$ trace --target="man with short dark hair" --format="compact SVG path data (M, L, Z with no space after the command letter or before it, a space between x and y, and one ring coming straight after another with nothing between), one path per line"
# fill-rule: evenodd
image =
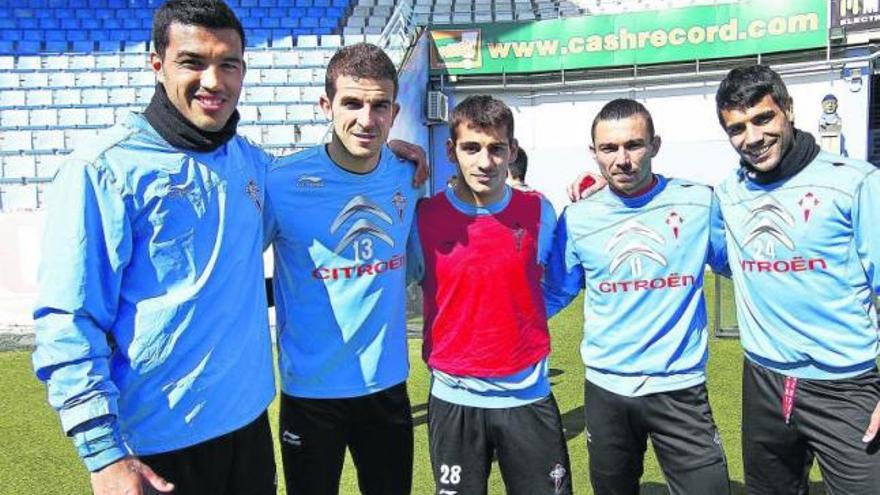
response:
M552 393L548 374L549 336L540 283L556 220L553 208L540 194L517 191L506 185L508 163L517 152L513 115L508 106L489 95L466 97L451 113L447 155L456 166L459 179L454 186L420 203L410 251L412 277L421 281L424 294L424 339L423 356L432 373L428 420L431 460L438 494L485 494L492 458L497 458L507 494L572 493L570 465L558 407Z
M821 151L812 136L794 126L793 102L780 76L766 66L755 65L731 70L718 89L716 97L718 119L741 158L740 169L715 188L727 231L727 246L735 289L738 323L745 352L743 379L743 451L747 492L751 494L806 494L813 459L816 455L828 492L864 495L880 493L880 457L876 435L880 421L880 379L875 362L880 349L874 293L880 292L880 171L872 164Z
M237 104L245 72L243 30L236 16L223 2L212 0L171 0L160 7L154 18L154 51L149 60L158 80L155 94L144 114L134 114L80 149L61 167L52 188L40 275L40 294L34 316L37 329L33 361L37 376L48 383L49 401L59 412L63 429L72 438L91 475L95 494L192 493L274 494L276 489L272 442L266 410L275 393L261 258L266 154L236 134Z
M726 460L717 428L713 419L705 383L708 354L708 326L703 291L704 265L726 272L723 226L711 223L711 211L718 208L709 187L652 173L652 161L662 145L647 108L632 99L618 99L605 104L591 125L593 155L609 187L565 209L559 221L544 281L548 317L558 313L585 288L584 331L581 353L586 367L584 400L591 482L596 495L638 495L647 441L650 437L672 495L730 493Z
M332 141L279 160L268 172L265 242L273 245L275 258L275 290L280 368L282 387L280 431L285 476L290 493L324 495L337 493L347 447L357 468L360 488L364 494L402 495L410 493L412 480L413 438L411 410L406 387L408 364L405 312L406 245L420 192L412 186L413 168L401 163L384 144L398 111L396 70L387 55L378 47L363 43L341 48L330 61L320 106L332 124Z

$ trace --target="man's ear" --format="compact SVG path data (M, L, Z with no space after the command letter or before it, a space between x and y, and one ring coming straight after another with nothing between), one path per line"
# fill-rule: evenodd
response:
M513 162L517 159L519 151L519 144L517 139L513 139L510 144L510 153L511 151L510 158L508 164Z
M457 158L455 152L455 143L450 137L446 142L446 147L447 157L450 161L452 163L457 165Z
M151 68L156 76L158 82L164 84L165 80L163 68L163 64L164 62L161 56L156 52L154 51L150 53L150 60L149 64Z
M655 135L652 139L652 147L651 158L653 158L657 155L662 144L662 140L660 135Z
M794 108L793 103L793 98L789 97L786 107L785 111L786 117L789 122L793 124L795 120Z
M328 96L324 92L320 97L318 102L321 109L325 116L329 121L333 121L332 112L332 103Z

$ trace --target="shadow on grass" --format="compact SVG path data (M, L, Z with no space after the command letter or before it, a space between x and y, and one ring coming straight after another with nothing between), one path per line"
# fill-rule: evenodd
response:
M427 423L427 412L428 406L427 402L421 404L413 405L411 409L413 419L413 423L414 427L418 427Z
M562 422L566 441L570 440L584 432L585 428L584 407L580 406L562 414Z
M666 484L654 482L648 482L640 484L640 495L668 495L669 493ZM809 488L809 495L826 495L824 484L820 482L811 482ZM743 495L747 494L744 484L739 481L731 481L731 495Z

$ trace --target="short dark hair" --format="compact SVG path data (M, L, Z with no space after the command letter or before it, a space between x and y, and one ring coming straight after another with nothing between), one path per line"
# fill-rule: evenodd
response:
M611 101L604 105L600 111L593 120L591 128L591 139L595 140L595 131L597 126L600 121L615 120L622 120L636 115L640 115L645 119L650 138L654 137L655 131L651 114L643 104L631 99L620 98Z
M363 78L378 80L389 80L393 82L394 91L393 95L395 99L398 92L398 82L397 71L392 61L382 49L375 45L361 42L339 49L333 56L328 64L325 76L325 93L332 102L336 92L336 80L342 76L348 76L356 79Z
M505 128L509 144L514 141L514 121L512 111L505 103L488 95L474 95L468 97L456 105L450 117L449 125L451 138L454 143L457 139L457 130L460 125L470 125L484 130Z
M228 5L221 0L169 0L157 9L153 17L152 30L152 37L154 49L160 57L164 57L169 41L169 29L172 23L178 23L184 25L197 26L212 29L234 29L240 37L242 53L245 48L245 36L243 28L238 18Z
M737 109L744 110L755 105L769 94L777 106L786 111L790 109L792 101L785 85L781 78L775 71L764 65L752 65L732 69L720 84L715 97L717 114L720 124L724 125L721 115L722 111Z
M526 152L522 148L518 148L517 154L514 160L510 163L508 168L510 176L520 181L524 181L527 172L528 164L528 158Z

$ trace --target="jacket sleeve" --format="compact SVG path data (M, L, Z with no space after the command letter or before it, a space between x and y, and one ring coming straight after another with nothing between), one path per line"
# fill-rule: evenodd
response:
M852 215L855 247L870 284L875 294L880 294L880 227L880 184L880 168L871 171L856 191Z
M79 452L91 470L101 468L88 462L97 459L106 464L124 455L116 423L118 391L110 376L110 357L112 353L110 332L117 315L122 275L131 255L131 227L119 186L121 181L99 162L70 161L61 167L51 187L39 274L39 295L34 313L36 340L33 362L36 376L47 384L49 404L59 413L64 433L73 436Z
M569 209L565 209L562 214L555 228L552 248L545 269L542 285L546 310L548 319L566 307L578 294L584 286L584 276L583 267L578 259L574 244L568 235L567 220Z
M712 270L717 274L730 277L731 273L728 262L725 226L723 218L721 213L719 199L713 191L711 200L710 211L709 240L709 247L708 251L707 262Z

